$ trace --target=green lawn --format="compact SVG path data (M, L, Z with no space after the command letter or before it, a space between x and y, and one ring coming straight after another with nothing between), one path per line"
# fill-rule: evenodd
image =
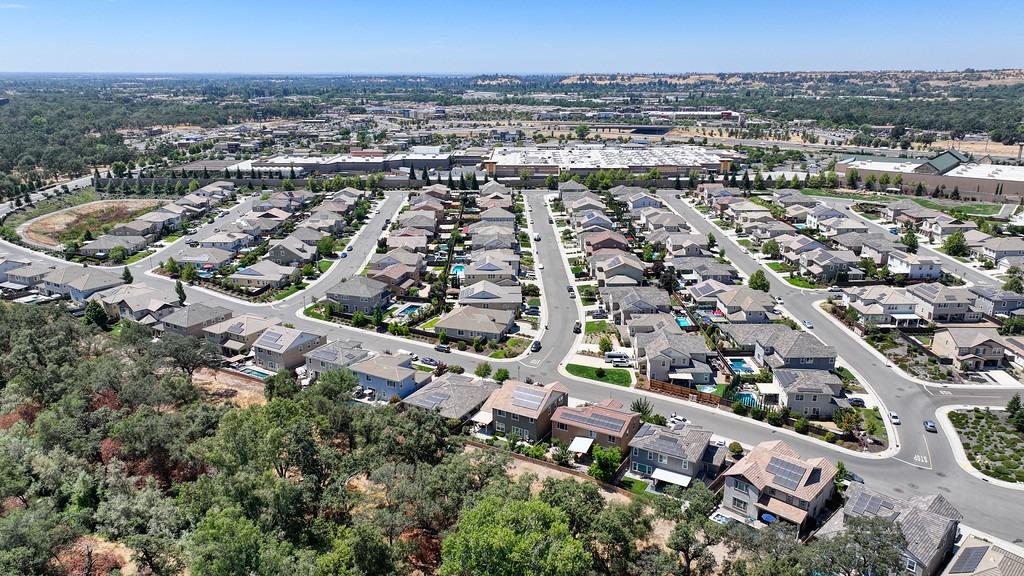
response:
M796 287L800 288L815 289L823 287L805 278L799 277L786 277L787 282Z
M129 265L137 262L155 253L155 250L145 250L134 254L125 260L124 264Z
M766 265L774 271L782 273L790 272L796 270L795 266L782 262L770 262Z
M176 234L171 234L164 237L162 241L169 244L178 240L182 238L182 234L178 233L174 233Z
M491 353L488 357L496 359L514 358L524 351L528 342L524 339L520 338L511 338L502 345L502 348Z
M305 309L303 313L305 316L321 320L325 320L325 316L318 310L319 305L314 304L309 306Z
M323 273L327 272L333 264L335 262L332 260L320 260L317 266L320 272Z
M755 247L752 241L748 239L740 239L736 242L741 246L751 250Z
M541 304L541 299L538 297L532 297L534 298L529 298L527 302L527 305L531 307L535 306L539 307Z
M431 330L440 320L442 316L437 316L430 319L423 323L418 327L424 330Z
M281 300L290 296L294 294L307 286L303 283L298 285L294 284L289 285L288 287L280 290L274 293L273 298L275 300Z
M711 221L720 228L724 230L728 230L732 228L730 224L724 220L720 219L716 219Z
M600 320L596 321L586 321L585 332L586 334L599 333L605 332L607 328L607 322L604 320Z
M866 430L869 426L869 422L873 422L876 430L875 436L884 442L888 442L887 432L883 421L879 413L871 408L861 408L857 410L861 413L864 422L863 426Z
M648 485L648 484L641 480L633 478L623 478L619 483L634 496L644 500L654 500L654 495L645 491Z
M626 387L631 386L631 376L628 370L617 368L600 368L575 364L567 364L566 369L571 375L579 377ZM596 374L599 369L604 369L604 375L600 377Z
M947 205L938 203L924 198L915 198L911 199L923 207L943 211L949 211L955 209L961 210L967 214L984 216L997 214L1001 208L1001 205L988 203L974 203Z

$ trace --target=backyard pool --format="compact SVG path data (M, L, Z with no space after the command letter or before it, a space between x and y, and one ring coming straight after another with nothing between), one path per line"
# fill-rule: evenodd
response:
M464 265L460 264L459 264L452 266L452 274L456 275L460 275L463 273L464 269Z
M397 310L394 314L396 316L408 316L414 313L423 306L419 304L409 304Z
M257 378L261 380L265 380L269 378L274 375L273 373L262 369L257 367L249 366L238 369L238 371L249 376Z
M743 404L751 407L756 406L757 403L756 398L753 394L746 392L737 392L735 395L735 399L739 401Z
M727 358L731 368L734 373L751 373L755 372L754 368L745 358Z
M676 321L677 325L681 328L689 327L693 326L693 324L689 317L685 316L677 316Z
M697 385L697 390L704 393L714 393L718 388L714 385Z

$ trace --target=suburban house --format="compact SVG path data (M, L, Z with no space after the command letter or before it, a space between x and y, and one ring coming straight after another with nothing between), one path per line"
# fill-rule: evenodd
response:
M218 347L223 355L230 358L247 354L260 335L267 329L280 323L280 318L267 318L250 314L243 314L205 327L202 331L206 341Z
M974 285L967 289L976 297L973 309L981 313L990 316L1005 316L1024 308L1024 295L1014 292L991 287Z
M699 309L712 309L716 307L718 302L718 295L729 290L731 286L716 280L708 280L697 283L686 288L686 292L694 303Z
M248 234L241 232L221 232L213 234L206 238L198 241L201 248L214 248L227 251L232 253L236 253L240 250L250 245L254 238Z
M110 251L117 247L124 248L127 254L133 254L145 249L150 242L147 238L140 236L115 236L107 234L98 237L79 248L78 252L82 255L99 258L106 258Z
M1004 258L1018 256L1024 256L1024 238L1017 236L1008 236L1004 237L993 237L983 242L979 247L973 251L976 258L994 261L998 261Z
M7 270L7 282L12 285L16 285L22 287L33 287L42 283L45 276L56 270L55 266L38 261L34 261L26 265Z
M171 300L162 292L145 286L128 284L124 284L95 293L89 300L94 300L99 302L109 317L129 320L153 327L163 318L177 309L177 300Z
M163 318L162 323L165 332L198 338L203 338L205 329L211 326L227 320L233 315L230 309L218 306L210 306L200 303L196 303L180 307Z
M755 351L759 340L771 342L795 331L784 324L755 324L733 323L723 323L718 326L722 339L722 343L740 353L751 354Z
M433 235L437 229L437 216L434 212L427 210L410 210L399 214L398 221L400 226L418 229L426 231Z
M775 239L780 247L783 259L791 264L799 264L801 255L806 252L825 248L825 246L816 240L807 236L800 234L788 236L781 236Z
M807 332L791 330L774 338L764 338L758 337L754 352L757 362L772 369L789 368L823 370L829 371L835 369L836 353L834 347L824 344L817 338Z
M1011 575L1024 573L1024 557L1013 553L978 536L971 534L961 540L956 554L952 558L946 569L941 572L942 576L994 576ZM920 576L928 576L923 572Z
M157 234L163 228L159 223L142 220L133 220L128 222L124 222L111 227L108 233L113 236L125 236L129 237L136 236L146 237L149 240L154 240Z
M261 260L251 266L239 270L227 277L240 288L251 290L259 290L270 287L275 288L281 287L289 283L293 275L299 272L295 267L282 266L268 260Z
M350 369L358 378L359 383L362 387L373 391L375 400L386 401L392 398L404 398L432 379L432 373L418 370L412 365L413 360L411 355L407 354L391 355L385 354L376 356L351 365Z
M657 331L645 334L638 334L635 339L638 361L649 379L678 385L691 388L712 382L713 373L709 358L712 354L701 334L675 334L664 331Z
M315 252L316 247L321 240L327 236L326 234L314 228L302 225L296 228L289 234L287 238L291 238L299 241L303 244L309 247Z
M606 310L608 311L615 324L624 324L635 315L668 312L672 309L669 294L660 288L652 286L615 286L598 288L598 292Z
M574 226L579 233L583 233L604 230L612 230L615 226L611 219L602 212L594 210L589 210L573 216L573 220Z
M13 269L29 265L31 263L26 259L12 257L5 255L0 255L0 283L8 282L7 273Z
M402 264L395 264L381 270L369 270L366 276L367 278L385 283L394 295L398 296L409 294L411 290L415 293L420 277L419 271L414 267Z
M828 250L820 248L800 254L800 273L812 278L819 283L828 283L858 280L863 279L863 271L856 267L860 259L850 250Z
M837 217L818 221L818 229L820 233L827 237L833 237L837 235L849 233L866 233L868 230L867 225L857 220L845 217Z
M590 257L591 275L596 278L598 287L605 286L639 285L644 282L645 263L632 253L616 249L602 249L594 252Z
M689 227L686 221L680 215L658 208L649 208L642 211L641 222L644 228L649 232L653 232L661 230L677 233L689 231Z
M511 264L499 258L488 256L485 251L483 258L473 260L463 268L462 285L467 286L483 281L488 281L502 286L519 285L516 268Z
M780 368L772 372L773 379L769 387L758 384L759 395L765 404L775 404L789 408L791 413L811 419L825 420L830 419L837 405L849 406L842 397L842 381L833 373L825 370Z
M306 374L313 382L326 372L349 367L353 364L364 360L370 357L370 352L363 349L360 342L346 338L342 338L327 343L305 353L305 360Z
M970 230L976 230L978 225L974 222L969 220L964 221L945 214L943 214L923 224L921 228L921 232L927 235L931 241L942 241L957 231L964 233Z
M587 404L580 406L558 406L551 417L552 425L552 437L569 447L570 451L579 454L587 454L594 443L606 448L618 448L623 456L627 453L629 443L641 426L641 414L623 408L622 402L611 398L595 404Z
M326 342L326 336L283 326L274 326L264 330L253 344L252 349L255 353L255 363L260 367L277 372L284 370L292 370L305 363L304 353L320 346Z
M968 371L977 371L989 368L998 368L1004 365L1006 353L1005 344L995 328L962 327L964 328L946 328L936 331L931 346L932 352L941 357L952 359L959 370Z
M923 323L922 318L916 314L916 301L910 297L904 290L884 285L853 287L844 290L843 299L844 306L851 307L859 314L858 322L862 325L867 325L903 327L916 327Z
M290 235L276 242L272 241L271 246L267 254L267 259L282 266L289 266L300 267L305 264L314 260L316 256L316 251L315 247L309 245L294 236Z
M488 280L484 280L462 288L459 292L458 303L462 306L470 306L482 309L513 311L517 310L523 302L521 285L500 285Z
M644 422L629 444L630 469L632 473L654 480L656 485L669 484L688 488L694 479L710 485L718 476L724 466L726 450L711 443L712 432L688 423L666 427Z
M462 374L448 372L435 378L402 400L404 406L436 411L447 420L462 423L468 421L476 415L491 395L501 387L498 383L489 379L484 379Z
M387 252L383 254L373 254L370 259L368 266L369 270L382 270L392 265L399 264L410 266L420 271L424 270L425 263L422 255L410 250L399 248Z
M623 235L613 230L601 230L580 235L581 237L584 250L587 254L591 254L596 251L604 249L608 249L629 250L629 243Z
M232 262L235 254L229 251L216 248L189 247L180 251L174 259L180 265L191 264L196 270L215 270Z
M645 208L662 208L663 205L660 199L646 192L639 192L628 197L626 201L627 209L630 211L636 211Z
M344 217L341 214L322 208L313 212L296 230L297 231L302 228L313 230L321 234L339 234L343 232L346 224Z
M53 269L42 277L41 290L48 294L65 296L77 303L84 303L89 297L98 292L123 284L124 282L120 274L94 267L85 267L74 265L69 265ZM20 268L11 271L17 273L25 268Z
M941 495L916 496L905 499L891 497L871 489L859 482L851 482L844 493L845 504L815 534L816 539L830 538L847 529L847 520L853 518L873 517L889 521L898 526L906 542L902 550L904 573L913 576L936 576L952 555L962 514ZM984 572L993 576L1015 573L997 570ZM971 574L968 570L952 568L951 574ZM1016 573L1024 572L1024 560L1017 567Z
M484 309L471 306L459 306L442 316L433 329L436 334L443 332L450 339L471 342L475 339L499 341L508 333L514 323L515 313L510 310Z
M664 331L672 335L682 335L683 331L673 314L663 313L658 313L654 314L640 315L635 316L628 321L625 326L619 326L618 329L620 340L624 345L629 342L634 342L639 335L652 333L660 331Z
M388 285L384 282L363 276L355 276L345 279L327 291L326 298L340 306L343 313L353 314L357 311L371 316L378 309L384 310L390 305L392 298L392 293Z
M481 221L491 223L499 223L514 224L516 220L516 217L514 213L506 209L494 207L483 211L479 216Z
M769 313L775 308L775 303L771 296L767 293L744 286L733 286L717 295L717 311L731 322L738 323L769 323Z
M972 309L976 300L976 296L966 288L958 288L948 287L938 283L924 283L908 286L907 293L916 303L915 312L927 321L934 322L972 322L980 320L982 314Z
M807 227L812 230L819 230L823 221L844 217L843 213L831 207L824 204L817 204L807 213L805 222Z
M887 265L891 273L895 275L902 275L911 280L936 280L942 276L942 266L939 258L925 255L908 253L900 250L893 250L888 254Z
M769 523L781 519L796 525L801 534L811 526L825 509L825 505L835 491L836 466L824 458L801 459L799 454L784 441L769 441L757 445L750 452L723 474L725 478L722 502L723 507L747 519L758 520Z
M557 408L568 405L568 390L556 381L545 385L529 384L516 380L506 380L498 390L493 393L485 406L489 405L494 431L509 436L514 435L525 442L535 443L543 440L551 434L552 418Z

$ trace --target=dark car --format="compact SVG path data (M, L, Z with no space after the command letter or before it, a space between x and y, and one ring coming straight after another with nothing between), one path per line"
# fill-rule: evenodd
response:
M452 350L451 349L450 345L446 344L438 344L433 348L436 350L441 352L448 353Z
M847 398L848 402L851 406L861 408L865 407L865 403L864 399L860 398Z
M428 357L424 357L420 360L422 364L424 364L428 366L437 366L438 362L438 361L432 358Z
M539 340L534 340L531 346L531 350L532 352L536 352L540 351L541 347L541 344Z
M574 288L572 285L568 285L567 288L567 292L571 293L574 292Z
M937 426L935 422L931 420L925 420L923 423L924 429L928 432L933 433L937 433Z
M577 321L575 321L573 329L573 333L579 334L582 330L581 322Z

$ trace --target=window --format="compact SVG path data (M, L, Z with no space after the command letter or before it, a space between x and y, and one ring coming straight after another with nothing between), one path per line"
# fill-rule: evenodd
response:
M813 402L817 402L817 395L812 395L811 397L811 401Z
M744 493L748 491L748 484L744 482L739 480L735 480L734 488L738 491Z
M610 443L615 443L617 439L616 438L616 437L612 435L608 435L607 437L607 441Z
M655 458L655 456L653 452L648 450L646 455L648 460L654 460Z
M635 461L633 461L632 464L632 471L637 472L639 472L639 464Z
M917 564L914 560L908 558L907 560L906 558L906 570L909 572L916 572Z
M592 439L596 439L597 437L597 433L593 431L588 431L588 437Z
M516 413L511 413L511 420L514 421L519 421L520 419L519 415Z
M535 418L531 417L529 419L530 424L531 423L535 423Z
M505 417L506 415L505 411L500 409L496 409L495 412L497 416L501 417Z
M560 430L567 430L567 426L566 424L562 422L558 422L557 425L557 429Z
M688 461L684 460L683 460L681 464L681 469L684 470L688 470Z
M804 395L802 394L799 394L795 395L795 400L800 401L801 401L804 399Z
M498 432L504 432L505 430L505 424L502 422L496 422L495 425L495 430Z
M747 509L747 502L743 500L734 497L732 501L732 507L735 509L740 510L745 512Z
M633 447L632 450L632 455L633 457L637 457L639 454L639 449L635 447Z
M667 456L659 453L658 456L658 463L661 464L666 464L667 462Z

